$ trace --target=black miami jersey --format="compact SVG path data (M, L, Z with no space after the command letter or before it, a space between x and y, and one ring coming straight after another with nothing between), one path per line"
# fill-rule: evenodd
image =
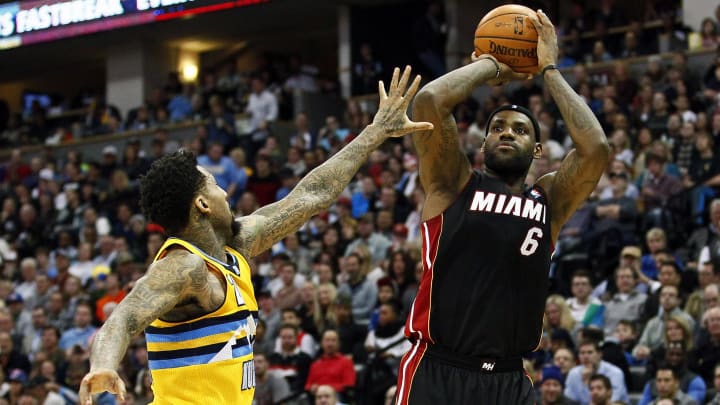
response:
M456 201L441 214L426 221L421 224L423 274L418 293L405 326L405 333L409 338L435 345L461 355L495 358L518 356L537 347L541 335L545 300L548 288L548 274L552 250L550 209L544 190L538 186L527 188L521 196L512 194L504 182L476 170Z

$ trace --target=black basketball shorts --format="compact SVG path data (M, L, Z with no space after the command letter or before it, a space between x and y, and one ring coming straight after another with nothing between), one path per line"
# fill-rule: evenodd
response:
M395 401L396 405L436 405L441 404L464 405L533 405L536 400L531 379L524 371L521 358L505 359L486 359L461 357L424 342L416 342L402 359L398 373L398 381Z

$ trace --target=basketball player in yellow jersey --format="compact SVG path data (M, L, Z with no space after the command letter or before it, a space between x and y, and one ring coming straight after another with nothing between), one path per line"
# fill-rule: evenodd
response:
M379 82L380 104L372 124L365 128L355 139L326 162L306 175L286 197L245 217L233 218L224 190L219 187L210 173L196 165L195 155L181 151L164 157L155 162L141 183L141 204L148 219L164 227L169 237L146 273L117 307L97 334L91 348L91 371L83 378L80 389L80 402L84 405L93 403L90 395L107 391L124 397L125 385L116 371L132 337L145 330L149 361L153 382L154 404L248 404L252 402L255 384L252 345L257 307L250 278L250 270L244 258L258 255L289 234L295 232L314 215L332 204L373 150L390 137L398 137L410 132L432 129L432 124L410 122L406 110L420 83L419 76L408 86L411 68L407 67L402 75L395 69L388 94Z

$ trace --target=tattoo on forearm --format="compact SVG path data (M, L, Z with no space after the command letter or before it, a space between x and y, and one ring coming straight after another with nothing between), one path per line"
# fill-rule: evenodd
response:
M601 126L593 113L583 100L569 85L558 72L557 74L548 74L546 78L545 82L559 109L563 118L571 133L581 134L589 131L596 130L601 131Z
M374 150L386 139L387 135L371 125L362 132L370 131L362 134L338 152L335 156L306 175L285 199L259 209L253 217L263 218L253 223L243 223L243 231L235 240L235 244L240 247L242 253L249 256L254 256L261 253L289 234L295 232L313 216L331 205L347 185L360 167L367 159L370 153ZM393 130L383 129L389 132Z

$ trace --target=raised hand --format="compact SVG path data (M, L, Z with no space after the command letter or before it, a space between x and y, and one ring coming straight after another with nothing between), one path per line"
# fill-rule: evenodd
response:
M92 395L101 393L106 391L117 395L120 401L124 401L125 398L126 388L124 383L115 370L107 369L98 369L89 373L82 379L79 392L79 401L80 405L92 405Z
M543 68L551 64L556 64L558 56L558 42L555 27L547 16L542 10L538 10L535 16L529 15L531 21L535 27L538 33L537 55L538 59L538 72L541 72Z
M433 124L426 122L413 122L407 116L407 110L410 102L418 90L422 78L418 74L406 91L411 72L410 66L406 66L401 77L399 68L394 69L392 78L388 92L386 93L383 81L379 81L379 94L380 98L379 107L373 121L372 125L383 129L392 137L399 137L412 132L433 130Z

